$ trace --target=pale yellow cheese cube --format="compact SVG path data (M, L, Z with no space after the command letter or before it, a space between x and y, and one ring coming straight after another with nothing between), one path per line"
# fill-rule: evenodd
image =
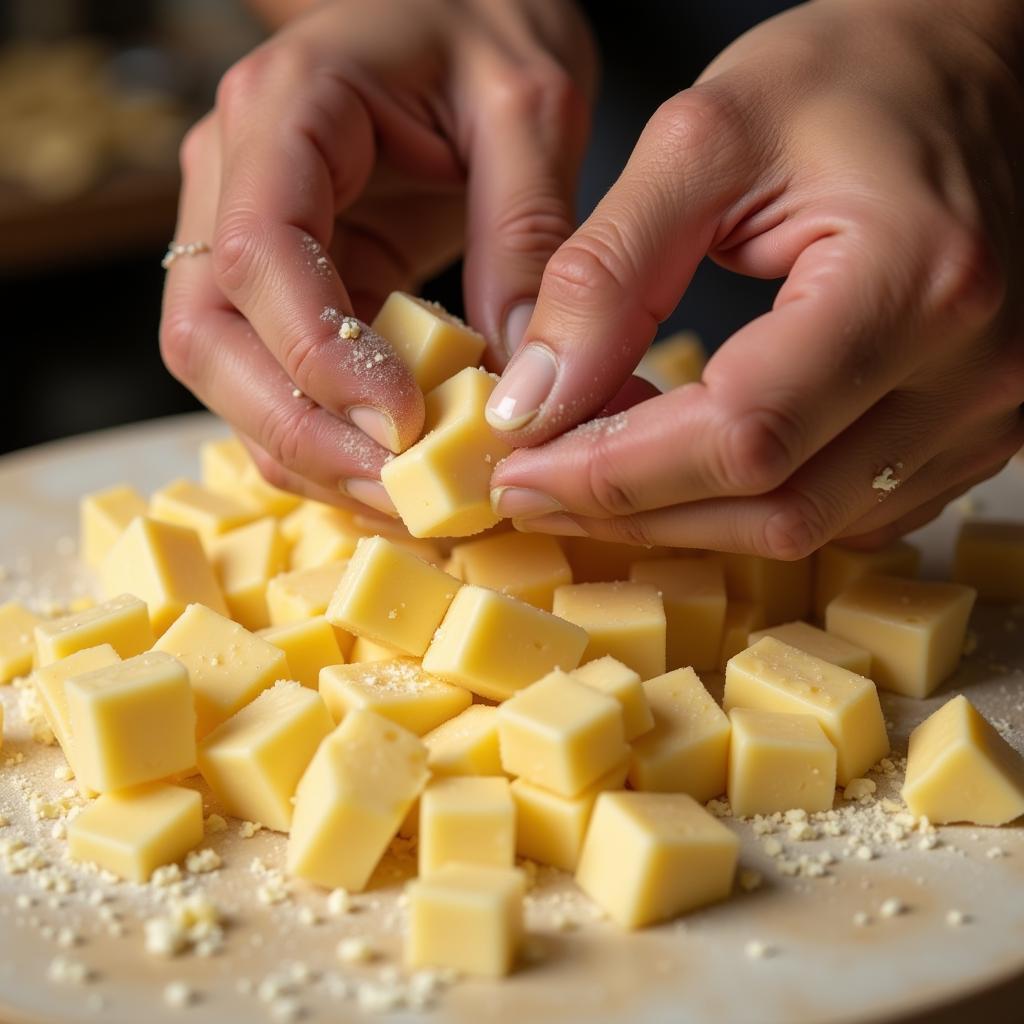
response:
M186 479L176 479L154 492L150 500L149 515L155 519L194 529L207 549L210 541L215 537L242 526L256 518L256 514L252 507L234 497L211 490Z
M163 651L176 656L187 667L195 702L197 738L201 738L251 701L274 682L288 677L288 665L284 653L277 647L241 626L201 605L190 605L154 646L154 650Z
M294 542L290 555L290 569L295 570L309 569L329 563L348 560L354 552L361 533L354 528L350 515L331 516L321 513L310 517L301 533Z
M153 643L153 632L146 603L131 594L123 594L83 611L37 624L34 630L37 666L45 666L84 649L108 643L115 649L121 658L131 657L149 649Z
M514 862L516 827L515 807L509 789L509 780L503 777L453 776L431 780L420 798L418 869L420 877L427 877L447 863L467 863L511 868Z
M837 753L815 717L804 714L792 714L734 707L730 713L731 730L727 794L734 815L742 817L801 809L810 812L830 810L835 796Z
M287 851L287 868L290 874L328 888L342 887L354 891L362 890L412 804L427 783L426 749L420 739L390 720L369 711L358 710L347 714L340 725L322 742L297 787L291 831Z
M500 752L503 770L567 797L574 797L621 761L628 751L624 738L622 707L618 701L556 670L512 696L498 710Z
M280 520L281 533L290 545L295 546L307 532L324 520L340 527L347 526L358 534L354 526L354 515L351 511L312 500L306 499L301 501L294 510L290 512Z
M693 331L683 330L655 342L642 358L635 374L650 382L663 391L667 391L700 380L706 360L706 353L698 336Z
M688 795L680 793L602 792L597 798L576 872L576 883L620 925L633 930L729 897L739 852L739 838Z
M276 626L304 621L325 614L332 597L347 567L347 562L334 562L312 568L282 573L270 580L265 591L271 625Z
M841 785L861 776L890 751L889 743L877 691L872 681L770 637L765 637L733 657L727 665L723 705L728 712L737 707L815 716L837 751L837 782Z
M231 617L248 629L257 631L271 624L266 594L269 581L285 570L288 563L288 546L280 531L277 520L272 517L265 517L212 539L207 545L210 560L225 598Z
M396 722L417 735L423 735L467 708L473 702L470 691L429 676L414 659L398 658L393 660L327 667L320 673L319 690L335 722L340 722L346 714L356 709L370 710Z
M516 806L516 852L524 858L571 873L576 870L594 804L599 792L620 789L624 786L629 768L628 756L575 797L564 797L520 778L512 780L510 790Z
M297 507L302 499L298 496L278 489L267 483L262 477L244 446L235 436L204 443L200 449L201 480L204 486L212 491L227 495L248 504L256 515L271 515L279 518L288 514Z
M410 657L399 650L376 642L365 637L355 637L349 659L354 664L362 664L393 660L402 657Z
M655 586L618 580L618 582L569 584L555 590L552 609L554 614L578 625L588 632L589 642L581 659L584 663L609 655L624 663L645 679L664 673L666 661L666 617L661 597Z
M102 590L107 598L126 593L134 594L146 603L154 632L158 636L177 618L189 603L201 603L222 614L227 614L227 608L212 568L194 530L144 517L132 521L105 557L99 571Z
M486 345L485 338L438 304L396 290L388 296L372 324L372 329L388 341L408 367L421 391L430 391L465 368L478 366Z
M461 584L457 580L381 536L361 539L340 581L327 609L327 617L334 625L416 657L423 655Z
M516 868L458 864L448 864L428 878L415 879L407 887L409 921L405 956L407 967L448 969L472 975L498 977L508 974L514 967L524 933L523 912L525 880L521 871Z
M751 632L746 646L752 645L764 636L770 636L824 660L840 666L859 675L871 677L871 653L864 648L802 621L794 621Z
M960 584L911 580L881 576L868 576L851 585L830 603L826 612L826 627L829 632L865 648L871 653L873 678L879 687L913 697L924 698L956 670L962 655L967 627L976 596L974 589Z
M430 673L489 699L503 700L557 668L567 671L576 668L589 639L582 628L526 603L488 589L466 584L456 594L423 659L423 668Z
M299 781L320 743L333 730L333 723L321 696L293 681L280 681L264 692L205 737L198 749L198 767L214 794L228 813L278 831L289 831L293 812L292 799Z
M629 579L631 566L639 561L669 558L678 553L672 549L664 547L645 548L632 545L603 541L588 537L564 537L560 539L570 565L574 582L609 582Z
M825 544L814 556L814 607L816 618L824 622L826 609L831 600L852 584L868 575L884 575L910 578L917 575L921 558L920 551L904 540L897 540L885 546L871 551L848 548L838 543Z
M59 661L35 671L32 677L46 721L58 742L73 772L78 776L77 762L72 739L70 715L65 687L67 680L117 663L120 659L116 651L108 643L79 651ZM82 787L88 796L94 792L82 783Z
M749 646L748 638L751 632L761 629L765 624L764 612L760 605L748 601L728 600L722 636L722 644L718 666L723 672L727 663L733 656Z
M686 793L703 802L725 792L730 728L728 719L691 668L682 668L644 682L643 688L654 719L654 727L634 741L629 776L630 785L637 790Z
M114 543L135 517L145 515L147 510L146 500L130 485L117 485L104 490L86 495L79 502L79 555L85 563L94 568L98 567Z
M956 544L952 579L975 588L982 603L1005 603L1024 602L1024 522L996 521L969 521L962 524Z
M622 705L625 741L630 742L653 727L654 721L642 684L640 674L609 655L584 664L570 673L574 679L615 698Z
M662 598L666 620L666 669L691 667L698 671L718 668L727 604L724 568L720 558L711 556L640 561L630 565L630 580L655 586Z
M948 701L915 729L910 736L907 770L902 795L911 813L939 824L962 822L988 826L1008 824L1024 814L1024 759L973 706L963 695Z
M414 537L452 537L476 534L496 524L500 520L492 509L490 499L490 477L495 464L510 453L511 447L489 427L484 414L486 403L495 385L495 379L481 369L467 368L428 393L425 400L425 435L407 450L386 463L381 472L381 480L403 522Z
M344 664L346 660L339 646L336 632L323 615L303 621L269 627L259 631L258 635L282 651L286 655L288 670L287 676L314 690L318 689L320 671L327 666Z
M428 751L428 765L434 776L474 775L479 776L496 776L504 774L500 759L497 708L489 705L472 704L457 715L441 724L422 737Z
M67 837L70 856L76 860L94 863L123 879L138 883L146 882L157 868L180 860L203 839L202 799L197 791L160 782L100 796L67 824Z
M0 605L0 684L8 683L14 678L28 674L33 666L35 643L33 631L36 625L44 622L42 618L13 601Z
M791 561L780 561L747 554L725 553L722 557L725 570L726 586L729 599L754 602L762 608L766 625L805 618L811 610L813 579L813 558L807 558Z
M455 576L467 583L487 587L510 595L544 610L551 611L555 588L572 583L572 573L567 559L555 536L510 532L495 535L457 545L451 551L451 561Z
M97 792L103 793L161 779L192 769L196 764L195 716L188 672L182 663L167 653L152 651L69 678L65 686L76 773L82 783Z

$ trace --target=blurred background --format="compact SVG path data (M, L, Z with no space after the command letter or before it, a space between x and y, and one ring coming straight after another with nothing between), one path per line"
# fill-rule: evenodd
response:
M191 410L200 406L163 368L156 345L163 272L159 263L173 232L177 192L176 148L187 126L209 108L222 71L265 37L265 30L245 0L0 0L0 335L5 391L0 409L0 452L104 427ZM578 209L582 218L615 179L645 121L662 100L691 83L714 55L745 29L790 4L768 0L732 0L724 4L675 0L643 0L636 4L584 3L601 45L604 68L592 142L581 180ZM778 283L747 281L706 263L662 333L693 327L711 349L736 328L769 307ZM455 266L427 286L425 293L461 313L460 268Z

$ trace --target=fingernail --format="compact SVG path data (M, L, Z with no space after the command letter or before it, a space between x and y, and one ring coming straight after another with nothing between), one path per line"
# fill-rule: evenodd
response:
M564 511L564 506L553 498L537 490L518 487L498 487L491 490L491 503L494 513L504 518L528 518L556 512Z
M535 416L553 388L557 374L557 366L553 354L546 348L538 344L529 344L519 352L505 372L489 399L486 408L486 419L496 429L507 431L517 430L528 424Z
M514 305L506 315L503 336L503 341L506 351L510 357L515 353L522 341L536 305L532 300Z
M387 415L376 409L368 406L351 407L347 412L348 417L352 424L379 444L394 453L398 453L400 449L396 430L392 421Z
M397 518L398 513L383 485L379 481L363 478L356 478L344 482L342 488L350 497L378 511Z
M513 526L523 532L533 532L566 536L588 536L587 532L573 519L569 515L562 513L554 513L533 518L523 519L513 519Z

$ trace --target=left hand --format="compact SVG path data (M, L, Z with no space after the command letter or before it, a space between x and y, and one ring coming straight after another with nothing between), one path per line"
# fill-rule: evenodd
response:
M834 537L879 544L924 523L954 497L1001 468L1024 441L1024 295L1019 288L1024 252L1024 9L1017 0L817 0L757 27L723 52L694 86L666 102L650 119L620 179L581 228L551 257L525 338L492 398L488 418L519 450L497 468L492 482L495 507L524 529L629 542L743 551L786 560L803 557ZM563 432L600 412L618 391L706 254L731 270L763 278L787 277L772 310L729 338L708 364L702 381L638 403L621 416Z

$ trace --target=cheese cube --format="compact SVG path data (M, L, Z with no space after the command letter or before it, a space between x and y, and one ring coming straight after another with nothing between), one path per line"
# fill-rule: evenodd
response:
M748 636L747 646L754 644L764 636L771 636L787 644L860 675L871 677L871 655L867 650L840 637L829 633L805 622L795 621L752 632Z
M868 649L872 656L873 678L879 687L913 697L924 698L956 670L962 655L968 622L977 594L972 588L959 584L911 580L871 575L851 585L830 603L826 612L827 631Z
M107 643L115 649L120 657L127 658L148 650L153 645L153 633L146 604L132 594L122 594L103 603L77 613L39 623L34 630L37 666L45 666L81 650Z
M32 677L46 721L58 742L73 772L78 776L77 761L73 745L69 707L65 687L66 682L71 678L113 665L121 660L116 651L108 643L79 651L59 661L35 671ZM94 792L82 784L87 796Z
M624 663L645 679L664 673L666 661L666 618L662 600L656 588L647 584L620 582L572 584L558 588L554 593L553 613L580 626L588 633L589 641L581 659L584 663L609 655Z
M969 702L963 695L950 700L930 716L911 733L907 769L902 795L911 813L939 824L966 822L988 826L998 826L1012 822L1024 814L1024 759Z
M524 931L523 917L524 877L519 869L457 864L448 864L429 878L416 879L407 885L409 926L406 942L406 963L411 968L437 968L490 977L507 975L514 966Z
M504 770L567 797L574 797L621 761L628 751L624 739L622 707L614 698L576 681L565 673L556 670L513 696L498 708L499 737L502 766Z
M161 779L193 768L196 762L195 718L187 668L172 656L155 650L69 678L65 685L76 773L81 782L93 790L103 793Z
M802 714L791 714L733 707L729 716L732 728L730 746L727 794L734 815L742 817L800 809L814 813L831 809L835 795L837 752L814 716Z
M590 662L574 670L570 674L574 679L615 698L622 707L625 739L628 743L653 727L654 721L641 682L639 674L609 655Z
M452 549L451 560L455 576L467 583L486 587L510 595L546 611L551 611L555 588L572 583L571 569L564 553L555 536L511 532L499 534L457 545Z
M481 587L465 584L456 594L423 659L423 670L489 699L502 701L558 667L567 672L577 666L588 641L586 632L580 627L511 597Z
M861 776L890 751L877 691L870 680L806 653L771 637L765 637L731 659L727 666L723 705L728 712L735 707L814 715L837 750L837 782L841 785Z
M685 667L644 682L643 688L654 719L653 728L633 742L629 781L634 789L651 791L688 793L702 803L725 792L730 728L729 721L692 669Z
M706 353L698 336L692 331L684 330L657 341L643 356L635 374L651 382L664 392L700 380L706 360Z
M325 614L333 594L347 567L347 562L334 562L313 568L282 573L270 580L265 591L271 625L278 626L308 620Z
M326 617L336 626L417 657L423 655L460 585L459 581L384 538L373 537L361 539L329 604Z
M495 385L495 380L483 370L467 368L426 394L424 436L408 449L385 464L381 472L381 480L403 522L414 537L451 537L475 535L500 521L490 504L490 477L495 464L511 452L511 447L491 430L484 416L485 405Z
M411 805L427 783L426 749L418 738L391 721L369 711L357 710L348 714L339 726L322 742L297 787L291 831L287 851L287 867L290 874L328 888L342 887L356 892L363 889Z
M560 539L570 565L574 582L611 582L629 579L631 565L639 561L669 558L678 552L665 547L642 548L632 545L603 541L588 537L564 537Z
M354 664L362 664L393 660L402 657L410 657L399 650L395 648L380 644L365 637L355 637L349 660ZM421 659L411 659L417 661Z
M154 650L164 651L179 658L188 670L195 702L197 738L201 738L247 704L277 680L288 677L287 659L280 649L228 619L201 605L190 605L154 646Z
M631 929L645 926L723 899L730 894L738 856L739 839L687 794L607 792L598 795L576 873L577 884L620 925Z
M633 563L630 567L630 580L655 586L661 595L666 619L666 667L670 670L682 667L691 667L698 671L718 668L725 620L727 603L724 570L721 558L708 556L651 560Z
M917 575L921 559L920 551L904 540L897 540L883 547L873 550L861 550L849 548L837 543L825 544L815 555L814 611L818 621L824 621L828 604L848 587L867 576L882 575L909 578Z
M227 812L237 817L262 823L267 828L287 832L290 826L293 812L292 801L298 783L320 743L333 730L333 723L321 696L297 683L281 681L266 690L208 735L198 747L198 766L206 782Z
M725 570L726 586L729 599L754 602L762 608L766 625L805 618L812 608L813 562L810 557L793 561L780 561L747 554L725 553L722 557Z
M514 862L516 827L515 808L506 778L454 776L432 780L427 786L420 799L418 870L420 877L427 877L447 863L468 863L512 868Z
M357 532L353 525L354 513L349 510L308 499L300 501L295 509L282 518L279 523L281 532L289 545L295 546L309 530L313 529L323 520L340 527L347 526Z
M310 517L301 533L294 542L290 556L290 569L297 570L312 568L329 563L349 560L361 535L354 527L351 515L334 510L340 514L333 517L322 512Z
M33 629L44 620L15 602L11 601L0 605L0 684L6 684L14 678L28 674L32 670L35 646Z
M268 582L286 569L288 558L287 543L280 532L277 521L272 517L265 517L214 538L207 545L209 557L232 618L249 630L266 628L271 623L266 595Z
M956 544L953 571L953 579L976 588L980 601L990 603L1005 603L1024 602L1024 523L1003 521L970 521L962 524Z
M763 627L765 623L764 612L760 605L750 602L729 600L727 605L722 637L722 646L719 658L719 669L723 671L731 658L749 646L748 640L750 633Z
M203 840L202 799L197 791L173 785L156 783L114 793L107 793L85 807L77 817L67 822L67 837L70 856L75 860L95 863L121 878L138 883L146 882L158 867L177 861Z
M456 716L442 723L422 737L428 752L428 765L434 777L463 775L492 776L503 775L500 757L497 708L489 705L472 704Z
M102 590L107 598L126 593L134 594L146 603L154 633L159 636L181 613L189 603L201 603L222 614L228 614L225 602L214 574L194 530L140 516L130 524L105 557L99 571Z
M132 486L118 485L82 497L79 506L80 538L79 545L80 558L88 565L96 569L113 545L134 518L146 515L147 505L143 498Z
M322 615L307 620L263 629L257 634L285 654L288 668L287 676L314 690L318 689L320 671L327 666L344 664L345 658L339 646L336 632Z
M213 491L185 479L175 479L155 492L150 499L150 516L155 519L194 529L206 548L213 538L251 522L257 516L251 506L229 495Z
M417 661L406 657L368 664L336 665L325 668L320 675L319 690L335 722L339 722L351 711L360 708L373 711L397 723L417 735L423 735L467 708L472 703L472 696L468 690L432 677L423 670Z
M265 481L242 443L234 436L204 443L200 449L201 479L204 487L212 491L230 496L247 504L256 515L271 515L279 518L288 514L298 506L301 500L298 496L274 487Z
M575 797L567 798L519 778L513 780L510 789L516 808L516 852L522 857L569 872L576 870L594 804L599 793L623 788L630 764L628 756Z
M372 329L388 341L408 367L421 390L429 392L465 368L478 366L486 345L485 338L437 304L396 290L388 296L372 324Z

